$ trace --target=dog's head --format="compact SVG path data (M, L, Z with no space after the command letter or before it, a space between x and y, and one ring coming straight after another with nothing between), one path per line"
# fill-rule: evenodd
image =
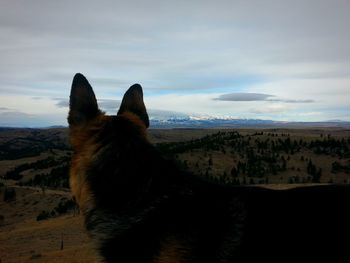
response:
M118 112L116 116L108 116L99 109L95 95L91 86L87 80L82 74L78 73L74 77L71 89L70 100L70 109L68 119L70 131L70 140L74 152L72 160L70 176L70 183L73 194L81 209L84 210L94 206L101 195L104 198L103 203L111 202L112 194L116 192L120 193L119 199L130 199L132 194L136 195L142 190L137 188L137 184L140 180L137 176L141 177L140 172L145 164L142 157L148 144L146 137L146 130L149 125L149 120L143 100L143 93L142 88L139 84L135 84L128 89L125 94ZM131 180L135 189L131 189Z

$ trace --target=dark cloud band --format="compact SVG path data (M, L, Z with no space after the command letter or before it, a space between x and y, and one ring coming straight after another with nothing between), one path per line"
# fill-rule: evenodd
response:
M214 98L214 100L229 101L264 101L271 97L275 97L273 95L257 93L231 93L227 94L223 94L218 97L219 98Z
M213 100L226 101L249 102L254 101L267 101L274 102L295 103L310 103L314 102L314 100L308 99L302 99L298 100L294 99L288 99L276 98L276 96L275 95L259 93L230 93L228 94L223 94L218 97L213 99Z

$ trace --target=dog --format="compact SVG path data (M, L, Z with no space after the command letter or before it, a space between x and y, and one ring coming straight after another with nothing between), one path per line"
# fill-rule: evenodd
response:
M172 160L165 159L147 139L147 129L149 125L149 119L143 99L143 90L139 84L134 84L126 91L117 114L109 117L99 109L93 89L85 77L79 73L74 77L71 89L68 120L70 131L70 140L73 150L70 173L70 187L84 217L86 229L96 244L97 249L105 262L191 263L196 262L250 262L255 259L282 262L292 260L330 258L334 261L348 255L350 234L350 218L348 214L349 187L336 185L304 187L280 191L251 186L242 187L222 185L180 170Z

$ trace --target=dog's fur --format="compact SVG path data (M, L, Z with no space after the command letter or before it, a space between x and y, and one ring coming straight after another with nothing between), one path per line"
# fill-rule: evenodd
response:
M328 256L336 257L349 249L349 229L348 202L350 195L349 187L333 186L325 186L302 188L284 191L275 191L254 187L229 187L208 182L193 175L180 172L172 162L164 159L147 140L146 130L150 124L143 100L142 87L136 83L125 94L117 116L107 116L99 110L94 93L89 83L83 75L77 73L73 80L70 98L70 110L68 118L71 144L74 150L70 174L70 183L73 194L84 216L86 228L96 242L99 251L106 262L152 262L157 263L188 262L249 262L253 259L258 258L282 262L287 259L304 257L317 258Z

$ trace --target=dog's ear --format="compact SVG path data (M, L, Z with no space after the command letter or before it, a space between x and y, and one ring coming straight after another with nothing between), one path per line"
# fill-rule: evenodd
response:
M91 86L85 77L81 74L77 73L74 77L72 84L70 96L70 109L68 117L68 122L70 127L81 125L83 125L97 116L101 113L98 107L95 95Z
M143 99L143 91L141 85L137 84L133 84L127 91L124 95L120 108L118 112L118 115L128 111L133 113L137 115L143 122L148 129L149 125L149 119Z

